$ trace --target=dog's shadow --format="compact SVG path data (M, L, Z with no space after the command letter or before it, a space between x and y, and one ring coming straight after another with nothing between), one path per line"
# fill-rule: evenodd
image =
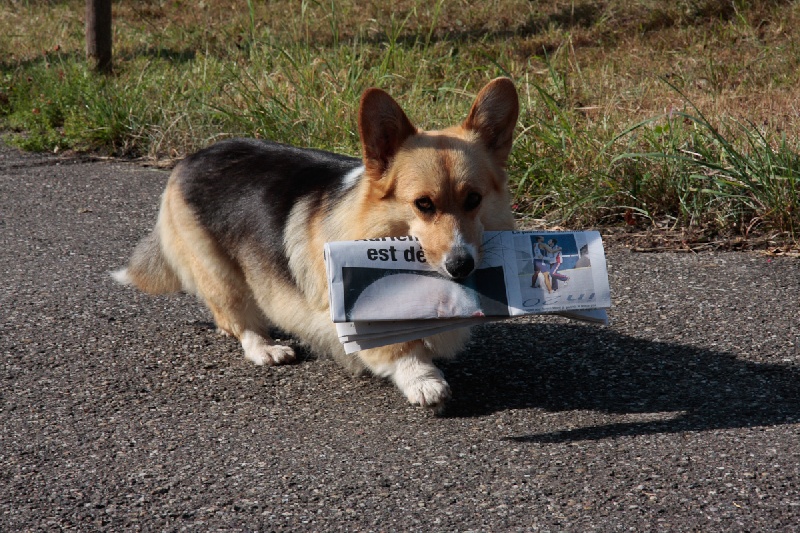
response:
M800 422L800 368L784 364L755 363L737 359L733 354L673 343L649 341L622 335L612 330L573 324L509 324L497 323L479 328L468 349L457 361L440 364L455 394L443 415L449 417L476 417L502 411L524 408L538 408L550 411L590 410L615 414L676 413L668 419L625 422L546 433L510 437L515 440L531 442L562 442L599 439L618 436L774 425Z

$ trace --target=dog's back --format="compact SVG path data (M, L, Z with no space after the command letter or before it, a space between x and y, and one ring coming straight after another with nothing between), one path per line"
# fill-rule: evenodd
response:
M317 150L301 149L277 143L257 140L236 139L218 143L185 159L173 174L174 183L201 225L209 230L225 250L239 250L247 240L255 241L277 271L290 279L284 236L291 211L303 199L313 205L323 209L348 191L343 177L362 164L359 159Z
M178 195L200 226L207 230L218 244L229 253L240 248L247 240L256 240L261 250L287 281L291 280L284 240L289 214L300 198L307 198L311 204L322 207L336 201L347 192L350 185L345 179L349 173L361 165L360 159L318 150L300 149L279 143L249 139L232 139L217 143L187 157L176 166L170 178L162 203L171 195ZM162 220L166 214L162 208L162 215L153 231L136 246L128 267L114 274L118 281L130 283L150 294L192 289L183 286L162 252L164 226L175 220Z

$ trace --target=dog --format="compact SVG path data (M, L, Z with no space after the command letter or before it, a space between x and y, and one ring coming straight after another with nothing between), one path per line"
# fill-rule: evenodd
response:
M246 358L258 365L284 364L295 360L293 348L276 343L268 334L272 326L291 334L316 353L330 355L355 374L367 370L378 376L391 379L411 404L439 408L451 396L450 387L432 360L454 357L468 341L469 331L464 329L346 355L331 321L323 249L324 242L410 235L419 239L427 261L442 274L457 280L469 276L480 261L483 230L512 230L515 226L505 169L519 112L517 89L509 78L496 78L481 89L462 124L433 132L417 129L394 99L381 89L371 87L360 97L358 125L363 157L359 158L253 139L223 140L185 158L172 171L162 197L155 228L136 245L127 267L112 273L116 280L152 294L182 291L196 295L209 308L220 331L238 338Z

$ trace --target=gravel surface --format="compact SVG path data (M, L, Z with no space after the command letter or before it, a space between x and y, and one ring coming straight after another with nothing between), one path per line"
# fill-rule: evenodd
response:
M610 328L588 326L558 318L526 318L478 329L473 342L458 361L443 365L455 397L441 416L407 405L396 388L374 377L350 378L332 362L302 351L297 365L261 368L245 360L236 342L216 335L207 312L188 295L153 297L113 284L107 272L124 264L135 242L151 228L167 174L132 164L26 155L0 146L0 379L0 531L24 530L527 531L651 530L774 531L797 529L800 519L800 260L747 253L633 254L618 245L608 252L614 307Z

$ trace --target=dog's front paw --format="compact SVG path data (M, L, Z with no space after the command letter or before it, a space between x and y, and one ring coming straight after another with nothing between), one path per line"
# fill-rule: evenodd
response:
M443 406L446 401L451 397L451 393L449 385L444 379L421 379L410 384L402 390L410 404L419 405L423 407L428 407L437 408Z
M450 388L441 371L432 364L420 361L415 358L408 358L399 362L392 376L393 381L403 393L411 404L436 408L441 407L451 396Z
M241 340L242 345L246 358L252 361L257 365L277 365L289 363L295 360L295 352L291 347L272 343L267 339L251 331L245 331Z

